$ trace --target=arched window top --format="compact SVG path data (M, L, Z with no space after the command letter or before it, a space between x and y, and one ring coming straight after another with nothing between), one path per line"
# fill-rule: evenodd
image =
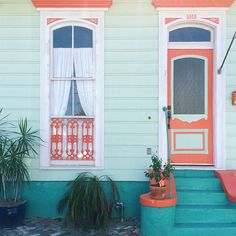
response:
M192 27L184 27L172 30L169 33L169 42L211 42L212 34L211 36L211 31L206 29L190 26Z
M71 26L64 26L53 30L53 48L93 48L93 30L82 26L76 26L69 25Z

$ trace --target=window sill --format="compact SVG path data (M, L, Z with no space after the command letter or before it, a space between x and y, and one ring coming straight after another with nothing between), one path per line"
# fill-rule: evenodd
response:
M103 170L106 168L102 167L88 166L58 166L54 165L52 166L44 167L40 167L41 170Z

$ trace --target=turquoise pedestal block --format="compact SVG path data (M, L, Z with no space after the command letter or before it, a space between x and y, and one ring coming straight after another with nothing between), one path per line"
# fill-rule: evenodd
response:
M175 217L175 206L162 208L152 207L141 205L141 235L144 236L171 236L171 230L173 229Z

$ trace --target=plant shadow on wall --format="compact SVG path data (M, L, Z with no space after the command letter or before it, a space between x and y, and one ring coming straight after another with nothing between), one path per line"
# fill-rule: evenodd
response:
M27 165L24 161L28 158L35 157L38 153L36 148L40 145L40 139L38 130L33 130L31 127L29 128L27 119L21 119L16 126L6 121L7 115L3 117L3 111L4 110L0 109L0 181L0 226L5 227L13 226L17 225L22 224L24 219L25 213L26 201L21 199L21 192L23 185L24 181L29 181L30 178Z
M57 208L59 213L66 211L65 220L65 224L71 223L83 229L89 229L93 228L98 229L105 229L108 225L112 212L115 206L116 202L120 200L120 196L119 191L115 183L109 176L105 175L98 177L88 172L83 172L78 175L76 179L69 183L69 188L62 198L59 202Z
M151 197L155 199L165 199L167 195L166 181L170 178L170 176L174 169L174 166L168 161L166 164L162 165L162 159L161 159L154 153L151 158L152 163L150 165L148 170L144 172L146 177L150 178L150 187Z

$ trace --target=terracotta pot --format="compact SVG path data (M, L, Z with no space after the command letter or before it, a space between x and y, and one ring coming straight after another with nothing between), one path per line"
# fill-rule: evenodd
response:
M150 185L151 198L161 200L166 198L166 186L162 187L159 187Z

